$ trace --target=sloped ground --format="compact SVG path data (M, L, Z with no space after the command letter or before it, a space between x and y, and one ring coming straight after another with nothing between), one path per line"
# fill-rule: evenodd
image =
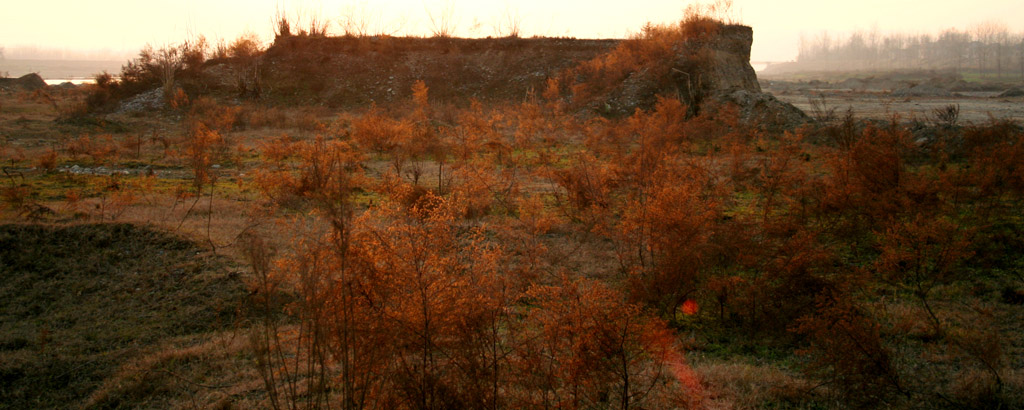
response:
M464 101L473 98L483 101L520 101L531 91L542 92L547 78L555 76L563 70L607 52L618 44L619 40L587 40L548 38L457 39L419 38L358 38L338 37L314 38L293 36L279 39L266 53L261 67L266 97L274 101L292 103L317 103L339 108L352 108L409 100L413 83L422 79L430 88L431 97L444 101Z
M0 78L0 90L10 90L15 91L19 90L26 91L32 91L45 88L47 85L43 79L37 73L30 73L17 78Z
M0 408L20 409L37 408L79 408L102 383L126 363L145 359L144 353L156 357L156 362L175 355L166 352L153 355L155 346L168 344L189 345L216 331L233 328L245 293L245 288L227 259L209 254L192 243L168 234L129 224L95 224L58 227L14 224L0 226ZM152 393L161 391L150 383L147 388L116 400L97 403L100 407L139 406ZM168 383L187 384L169 377Z

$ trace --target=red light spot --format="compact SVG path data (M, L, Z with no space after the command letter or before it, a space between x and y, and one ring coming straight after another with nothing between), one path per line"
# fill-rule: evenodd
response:
M686 315L694 315L698 312L699 308L697 302L691 299L689 299L684 302L680 308L681 312Z

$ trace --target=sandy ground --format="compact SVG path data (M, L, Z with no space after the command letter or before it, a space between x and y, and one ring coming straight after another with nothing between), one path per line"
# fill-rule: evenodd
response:
M1004 98L997 97L998 92L976 92L964 93L951 97L896 97L884 92L861 92L831 89L825 90L775 91L767 87L764 91L774 94L778 99L792 104L809 114L813 115L811 100L823 94L827 108L835 108L837 115L842 115L851 107L857 118L887 119L896 113L903 120L927 120L934 116L934 110L953 104L959 105L960 109L959 121L978 123L987 121L992 117L999 119L1010 119L1024 124L1024 97Z

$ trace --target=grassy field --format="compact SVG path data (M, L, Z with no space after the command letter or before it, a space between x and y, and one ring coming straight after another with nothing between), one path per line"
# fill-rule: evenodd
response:
M237 327L244 322L246 288L239 275L243 268L225 257L218 257L184 239L143 226L121 223L100 224L91 223L60 226L7 224L0 227L2 323L2 400L4 408L69 408L89 401L93 407L161 407L153 395L164 395L163 400L180 400L190 394L209 393L198 386L224 383L219 378L235 372L237 364L223 357L227 352L215 351L238 343ZM217 373L226 360L233 368L227 373ZM194 384L181 384L181 377L188 377Z

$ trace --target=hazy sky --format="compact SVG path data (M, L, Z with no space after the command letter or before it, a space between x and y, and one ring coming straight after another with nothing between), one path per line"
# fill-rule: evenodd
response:
M518 1L420 0L369 1L365 0L175 0L32 0L8 2L0 16L0 46L12 50L23 45L44 48L103 49L133 53L147 43L155 45L180 42L189 31L211 38L232 38L249 29L269 41L271 37L271 17L280 5L287 11L302 10L314 12L335 23L348 10L356 10L355 14L392 25L403 20L403 34L429 34L427 9L438 15L446 3L454 3L454 18L460 36L485 36L494 34L493 24L505 13L521 16L522 35L571 36L580 38L623 37L636 31L647 21L660 23L678 20L689 1L651 0L588 0L584 1L522 0ZM733 0L733 15L742 23L753 27L755 35L752 56L753 61L781 61L795 58L800 34L813 38L825 29L834 34L875 27L881 32L934 33L949 27L964 28L987 21L1001 21L1014 33L1024 33L1024 0L867 0L845 1L819 0ZM332 23L330 30L340 32L340 26Z

